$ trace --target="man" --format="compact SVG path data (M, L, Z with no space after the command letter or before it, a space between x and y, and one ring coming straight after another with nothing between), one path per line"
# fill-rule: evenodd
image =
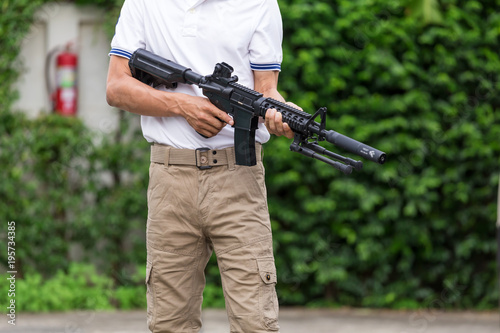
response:
M278 304L275 290L276 276L260 146L269 139L269 133L292 138L294 134L278 112L269 110L256 133L258 163L253 167L234 165L233 118L210 103L195 86L181 84L174 90L152 88L132 78L127 61L136 49L143 48L204 75L211 73L216 63L224 61L234 67L240 83L277 100L285 101L276 89L281 60L282 23L277 0L125 0L112 42L107 88L108 104L140 115L144 137L153 144L148 192L147 248L148 325L152 332L198 332L201 327L201 313L202 295L205 282L204 269L214 249L218 260L231 332L278 332Z

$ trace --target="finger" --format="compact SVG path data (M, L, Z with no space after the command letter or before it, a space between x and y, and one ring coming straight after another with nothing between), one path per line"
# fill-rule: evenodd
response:
M206 106L209 110L213 117L217 119L220 122L224 123L223 127L227 124L228 124L232 126L234 125L234 121L232 117L227 113L223 111L210 102L207 98L206 100L207 102Z
M286 123L283 124L284 130L284 134L288 139L292 139L293 138L295 134L288 124Z
M219 109L209 102L206 106L204 121L219 131L228 124L232 126L234 123L233 119L229 115L223 111Z
M234 121L232 117L228 114L224 112L219 110L218 113L217 117L220 121L224 123L224 125L228 124L232 126L234 125Z
M275 127L276 129L275 134L279 136L283 135L284 133L283 123L282 116L281 112L276 112L274 119Z
M193 128L199 133L205 135L203 136L211 137L219 133L226 124L222 122L209 113L200 113L197 120L193 124Z
M276 110L272 109L268 109L266 113L265 122L265 124L268 130L271 134L274 134L276 130L274 120L276 114Z
M292 102L286 102L286 104L302 111L303 111L303 109L297 105Z
M205 123L205 128L209 131L213 133L214 133L214 135L221 131L226 125L226 123L221 121L218 119L214 117L210 117Z
M202 125L195 128L196 132L208 138L215 136L219 131L213 127L205 123L205 124Z

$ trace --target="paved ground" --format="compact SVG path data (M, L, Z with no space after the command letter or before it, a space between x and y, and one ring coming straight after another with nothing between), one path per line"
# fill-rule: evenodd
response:
M472 313L468 312L452 313L446 313L428 310L409 312L381 311L372 310L311 310L295 309L281 309L280 314L281 333L425 333L500 333L500 315L496 313ZM148 333L145 324L145 311L134 311L132 312L79 312L48 314L17 314L16 326L8 325L6 315L0 322L0 333L138 333ZM202 333L229 333L225 310L207 310L203 312L204 326Z

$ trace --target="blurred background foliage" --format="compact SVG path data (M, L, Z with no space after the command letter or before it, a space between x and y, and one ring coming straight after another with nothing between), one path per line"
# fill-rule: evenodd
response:
M326 165L289 152L289 140L276 138L266 145L265 164L279 281L278 289L281 305L423 308L488 309L496 306L498 299L495 260L495 227L500 148L500 38L500 1L434 0L341 0L333 1L279 0L284 23L284 59L279 87L284 96L311 113L321 106L329 107L328 127L387 152L389 161L381 166L366 161L362 171L346 176ZM0 213L3 233L8 220L16 220L18 241L17 262L22 276L17 285L34 293L19 300L20 309L43 311L76 308L143 307L145 295L143 283L145 256L144 229L147 211L148 145L140 134L128 128L131 115L122 114L120 130L96 143L95 136L76 119L47 115L31 121L11 108L15 93L12 89L20 68L16 60L20 43L28 31L35 10L47 0L1 0L0 33L0 110ZM214 257L207 271L205 306L224 306ZM110 18L106 29L112 31L122 0L77 0L77 4L93 4L105 8ZM83 298L81 291L87 290L98 297ZM6 281L1 279L0 290L7 288ZM0 254L1 263L5 262L5 251ZM52 299L59 293L60 304Z

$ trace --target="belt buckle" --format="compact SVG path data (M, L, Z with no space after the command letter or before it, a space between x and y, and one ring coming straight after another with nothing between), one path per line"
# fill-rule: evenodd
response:
M195 151L196 166L201 170L205 170L210 169L213 167L209 165L200 165L202 164L209 163L209 158L207 153L207 156L201 156L201 153L210 151L211 149L207 147L203 147L201 148L197 148ZM198 154L200 154L200 162L198 159ZM206 162L203 162L203 158L206 158Z

